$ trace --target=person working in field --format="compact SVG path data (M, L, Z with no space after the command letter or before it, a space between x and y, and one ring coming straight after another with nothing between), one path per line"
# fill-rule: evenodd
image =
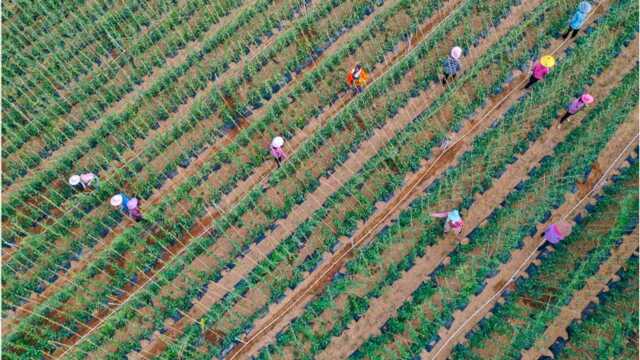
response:
M529 81L525 86L525 89L527 89L537 82L543 79L548 74L550 70L555 64L555 58L550 55L545 55L539 61L534 64L531 75Z
M447 81L448 81L450 77L453 81L461 69L461 65L459 60L462 54L462 49L457 46L451 49L450 54L443 62L443 67L444 75L442 79L442 85L446 85Z
M275 160L278 168L280 167L282 162L286 159L286 154L283 149L284 144L284 140L282 136L278 136L274 138L273 139L270 147L271 153Z
M120 193L113 196L110 201L110 204L114 207L118 208L126 214L136 221L140 221L142 219L142 215L139 206L139 202L137 198L130 198L124 194Z
M584 24L588 16L588 13L593 9L590 3L586 1L582 1L579 5L578 10L574 14L570 20L569 24L569 28L563 36L564 39L567 39L571 33L571 38L574 38L579 32L581 28Z
M347 78L347 82L352 89L355 95L356 94L360 93L366 85L367 79L367 74L366 72L358 62L350 72Z
M459 211L454 209L454 210L442 212L437 212L431 213L431 216L438 218L446 218L444 226L444 233L447 233L452 230L457 235L461 233L464 223L459 213Z
M594 97L587 93L583 93L581 96L575 99L568 105L566 113L561 117L558 125L558 129L562 127L562 123L567 120L570 116L574 115L584 108L585 106L590 104L594 102Z
M571 234L572 229L572 225L565 221L560 221L561 222L551 224L542 234L545 241L538 249L539 250L546 248L549 244L554 245L558 244L562 240Z
M80 175L72 175L69 179L69 185L73 187L74 189L79 190L85 190L96 185L97 185L98 179L96 175L92 173L85 173Z

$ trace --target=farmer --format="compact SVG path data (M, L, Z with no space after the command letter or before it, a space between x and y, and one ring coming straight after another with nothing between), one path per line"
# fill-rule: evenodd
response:
M583 93L580 97L576 98L568 105L566 113L561 117L559 123L558 128L561 128L561 124L571 116L574 115L581 110L587 105L593 103L594 97L587 93Z
M447 82L450 77L454 80L461 68L461 63L460 65L459 59L462 54L462 49L457 46L451 49L450 54L443 62L443 67L444 75L442 79L442 85L446 85Z
M593 9L590 3L586 1L582 1L579 5L578 10L574 14L571 19L569 23L569 28L563 36L564 39L567 39L571 33L571 38L573 38L577 35L581 28L584 24L588 16L588 13Z
M560 222L552 224L541 234L545 241L537 250L542 250L550 244L555 245L568 236L569 236L572 230L572 225L565 221L560 221Z
M139 200L135 198L129 198L124 194L120 193L113 196L110 201L110 204L114 207L118 208L126 214L132 217L136 221L142 220L142 215L139 208Z
M271 143L271 153L275 160L279 169L280 165L281 167L281 162L286 158L286 154L283 149L284 141L284 139L280 136L274 137Z
M347 78L347 82L353 90L354 94L360 93L363 89L366 84L367 80L367 74L366 72L358 62L350 72Z
M454 209L454 210L443 212L437 212L431 213L431 216L439 218L447 218L444 226L444 232L447 233L452 230L458 235L462 230L464 223L459 213L459 211Z
M98 179L96 175L92 173L87 173L79 175L72 175L69 179L69 183L74 189L79 190L85 190L90 187L97 183Z
M538 81L543 79L549 72L551 68L555 65L555 58L550 55L544 55L540 60L540 61L535 63L533 67L531 76L528 83L524 86L526 90Z

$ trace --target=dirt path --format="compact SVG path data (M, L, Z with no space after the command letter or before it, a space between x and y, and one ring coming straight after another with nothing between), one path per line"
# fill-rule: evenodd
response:
M560 337L566 340L569 338L567 329L573 320L579 320L583 311L591 302L598 303L598 294L604 290L608 290L607 283L616 276L615 274L638 249L638 227L636 227L633 233L624 237L622 245L618 248L613 249L611 257L606 262L602 264L597 273L587 280L585 287L574 294L570 303L562 308L560 312L546 330L544 334L535 344L531 349L522 352L522 360L537 360L541 355L554 356L548 348L554 343L556 339Z
M565 203L553 212L549 220L544 224L539 224L537 235L525 239L523 248L513 252L509 262L500 266L498 274L487 281L487 285L484 291L470 300L468 305L462 312L458 311L454 314L454 320L449 330L440 329L439 335L441 339L433 348L431 352L422 351L422 359L446 359L450 352L457 343L464 341L464 336L484 317L499 298L495 294L507 287L510 278L515 275L511 282L515 281L521 273L537 256L531 256L539 244L540 235L546 227L567 213L576 206L572 214L584 213L584 208L590 201L594 200L599 191L594 192L587 197L587 201L580 202L604 174L593 171L585 183L590 185L588 190L584 192L580 191L576 194L567 194ZM631 119L637 119L637 110L630 119L620 126L612 140L601 153L593 168L607 169L637 133L630 131L637 124ZM514 182L507 179L512 176L526 176L526 172L518 174L511 173L512 169L517 170L520 160L511 166L503 175L501 179L491 191L497 192L501 191L496 186L503 186L504 181ZM556 146L555 140L549 139L553 142L541 141L535 145L539 151L542 146ZM605 179L610 179L616 172L614 171L606 175ZM633 152L631 147L620 159ZM617 167L623 166L624 162L618 162ZM488 191L486 196L493 197Z
M246 341L251 348L248 353L241 352L244 357L254 355L253 349L260 348L271 341L274 335L292 318L299 315L303 307L312 297L311 293L321 289L335 271L337 271L345 260L344 257L350 254L353 249L346 245L332 257L327 260L297 288L282 303L272 306L269 317L261 319L256 322L255 329ZM392 217L388 211L393 207L393 211L403 208L411 199L406 200L420 191L416 187L424 188L430 184L422 182L428 177L432 180L445 170L447 165L455 154L460 152L462 143L460 143L450 156L444 156L425 173L424 171L411 176L405 183L410 184L389 202L387 208L379 209L374 215L353 238L354 243L358 246L367 241L377 232L373 229L377 226L381 227L389 223ZM506 33L509 27L513 25L512 21L505 21L493 34L496 40ZM473 50L467 59L470 63L484 50L482 46ZM524 13L523 9L532 6L530 2L517 11L513 11L511 16L518 17L518 13ZM468 132L473 126L473 122L470 123L460 133ZM491 102L489 106L507 99L499 98ZM512 94L508 99L515 99L517 94ZM479 133L480 129L473 129L474 135ZM232 352L230 358L239 354ZM240 350L245 352L246 345ZM256 338L262 336L262 340Z
M143 92L147 91L156 81L169 72L178 65L184 62L191 51L202 47L204 40L218 32L231 22L239 12L249 7L254 2L250 2L231 12L228 16L221 18L219 22L211 27L205 34L201 36L201 40L194 41L186 45L174 58L168 59L164 67L154 69L150 75L146 76L141 84L135 86L134 90L125 95L118 101L103 111L100 118L103 119L109 116L123 111L127 105L138 100ZM102 125L102 121L95 121L80 132L75 135L72 139L68 139L65 144L52 153L48 158L43 161L35 168L29 170L27 174L14 182L4 190L5 196L9 196L23 186L27 178L50 167L50 163L54 163L61 157L68 153L69 148L76 147L87 137ZM274 36L278 36L279 32L274 32ZM164 124L168 123L170 121L165 121Z

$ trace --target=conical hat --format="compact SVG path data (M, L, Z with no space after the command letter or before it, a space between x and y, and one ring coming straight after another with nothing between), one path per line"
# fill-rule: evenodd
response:
M559 232L565 237L566 237L571 234L572 230L572 225L569 223L565 221L561 221L557 223L556 226Z
M121 194L116 194L118 195L115 195L111 198L110 203L112 206L117 207L121 205L123 201L123 198Z
M284 140L282 137L278 136L272 140L271 146L275 148L278 148L283 146L284 144Z
M549 55L544 55L540 60L540 64L541 64L545 67L550 68L554 66L555 64L555 59L553 56Z
M452 48L450 53L451 57L452 57L457 60L458 59L460 58L462 54L462 49L459 47L457 46Z
M69 179L68 181L71 186L75 186L79 184L81 179L80 176L76 175L72 175Z

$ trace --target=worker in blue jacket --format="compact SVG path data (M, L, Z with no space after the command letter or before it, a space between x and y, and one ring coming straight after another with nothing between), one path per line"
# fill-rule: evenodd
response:
M577 10L574 14L570 20L569 24L569 28L563 36L565 40L571 33L571 38L574 38L578 33L584 24L588 16L588 13L593 9L590 3L586 1L582 1L579 5Z

